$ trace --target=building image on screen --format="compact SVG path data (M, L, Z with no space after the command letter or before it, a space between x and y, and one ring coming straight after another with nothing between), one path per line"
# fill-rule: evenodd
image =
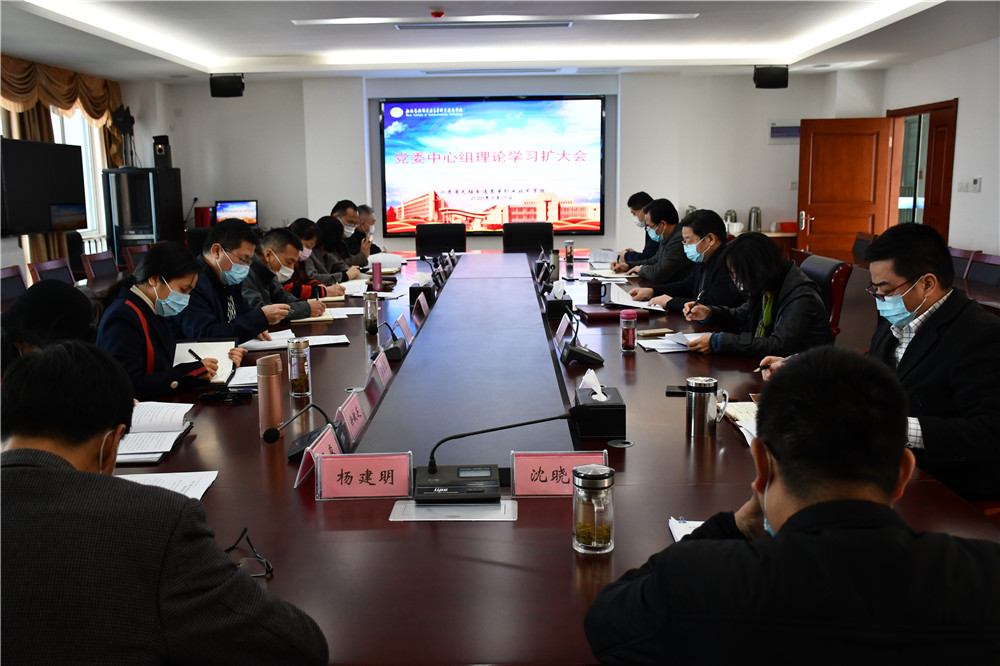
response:
M216 201L216 220L219 221L226 219L239 219L251 225L256 225L258 222L257 200L246 200L242 201Z
M504 223L551 222L556 234L603 233L602 202L604 99L600 97L570 97L562 98L508 98L412 100L387 100L382 103L382 156L386 235L414 234L417 225L431 223L462 223L469 234L501 233Z

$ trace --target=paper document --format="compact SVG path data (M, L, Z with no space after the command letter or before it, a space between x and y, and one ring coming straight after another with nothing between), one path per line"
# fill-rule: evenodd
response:
M689 351L687 344L691 341L699 338L705 334L699 333L670 333L659 337L648 339L640 339L637 344L645 350L653 350L661 353L680 352L685 352Z
M670 517L668 525L675 542L679 542L684 537L692 533L698 527L702 525L704 521L692 521Z
M620 305L633 308L652 310L662 312L665 310L662 306L652 305L647 301L636 301L630 297L628 293L623 288L616 284L612 284L610 287L609 297L611 302Z
M328 322L341 317L337 317L334 313L332 308L327 308L323 314L316 316L301 318L288 321L291 324L321 322Z
M339 295L337 296L325 296L320 298L319 300L325 303L338 302L345 302L345 295Z
M589 261L589 269L596 271L609 270L611 265L610 262L601 262Z
M753 402L736 402L730 401L727 406L725 413L728 417L735 421L755 421L757 414L757 404Z
M336 312L344 317L351 315L364 315L364 307L345 307L343 308L337 308Z
M218 384L226 384L234 368L232 360L228 357L229 350L237 346L235 337L232 339L207 341L180 341L176 343L173 365L177 366L186 363L194 362L198 360L191 352L195 354L202 359L213 358L218 361L218 370L215 376L211 379L211 383Z
M736 422L737 426L746 439L748 445L756 436L756 420L741 420Z
M377 292L377 298L380 300L394 300L402 297L407 294L401 291L402 292Z
M149 401L140 403L133 408L131 432L155 432L174 431L183 429L188 423L186 416L189 411L194 407L194 403L174 403Z
M288 340L295 336L290 335L268 341L255 341L251 349L247 344L241 345L249 351L270 351L287 349ZM310 346L341 344L349 344L347 335L310 335L312 336L298 336L309 341ZM252 384L242 382L241 372L246 368L242 367L237 369L229 385L232 389L238 386L256 385L256 371L255 366L248 366L249 370L254 372L254 380ZM346 318L345 315L339 318Z
M125 475L117 475L120 478L147 485L165 488L185 495L193 499L200 500L206 491L217 478L218 471L204 471L197 472L161 473Z
M349 296L362 296L368 288L368 281L362 277L357 279L351 280L341 283L341 284L345 289L345 294Z
M243 366L237 369L228 385L230 389L241 388L256 387L258 379L256 365L251 363L251 365ZM284 348L285 342L279 342L281 346L276 348Z
M608 249L591 249L589 255L589 260L592 266L595 263L607 263L609 264L618 260L618 254L612 250Z
M250 352L284 348L287 346L287 341L295 336L294 332L289 329L279 331L269 332L272 341L265 341L254 338L238 345L242 348Z
M609 269L599 269L593 268L582 272L581 275L585 277L595 277L604 279L627 280L622 273L617 273Z

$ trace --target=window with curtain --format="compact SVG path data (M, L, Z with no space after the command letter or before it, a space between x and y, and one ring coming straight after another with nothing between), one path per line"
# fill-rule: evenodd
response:
M105 237L104 208L101 180L101 171L105 165L101 141L101 130L88 122L84 113L78 108L73 110L72 115L67 116L50 106L54 142L80 146L83 158L88 224L87 230L81 230L81 234L84 238L99 239Z

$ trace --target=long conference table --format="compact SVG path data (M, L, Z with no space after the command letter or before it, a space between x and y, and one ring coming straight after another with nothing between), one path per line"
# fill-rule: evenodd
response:
M220 546L229 546L246 526L257 550L275 566L267 589L309 612L326 634L332 663L507 663L562 664L595 663L583 632L583 619L598 589L672 543L667 518L705 519L717 511L737 509L749 496L753 470L747 442L728 420L720 424L715 441L690 442L684 432L685 399L664 397L665 384L683 384L687 376L713 376L733 397L745 400L761 387L755 359L652 352L620 353L617 321L580 326L579 340L604 355L596 374L604 385L618 388L626 402L628 448L608 448L609 464L615 468L615 549L610 555L582 556L571 547L571 498L518 498L515 522L389 522L395 499L316 501L313 479L293 489L298 464L285 460L286 443L324 423L313 409L287 428L281 441L269 445L259 438L256 398L243 405L195 404L192 430L158 466L119 468L118 473L218 470L218 477L202 498ZM449 434L559 414L566 409L587 367L558 364L552 337L557 321L546 321L531 276L531 258L521 254L465 254L426 318L412 316L407 298L380 301L380 320L391 323L402 313L412 325L422 324L404 361L394 364L394 376L373 411L356 453L412 451L414 465L425 465L431 445ZM360 316L330 322L294 325L297 335L346 334L350 345L313 347L313 400L331 414L368 375L371 352L389 337L383 326L378 336L366 336ZM918 471L896 508L914 528L1000 541L1000 528L933 478ZM574 444L565 420L446 443L437 457L441 464L494 462L508 467L510 450L569 450ZM669 327L679 331L711 330L672 314L655 314L638 327ZM395 289L405 291L417 271L429 271L420 261L407 263ZM285 398L285 418L309 401ZM585 440L583 448L601 450L602 444Z

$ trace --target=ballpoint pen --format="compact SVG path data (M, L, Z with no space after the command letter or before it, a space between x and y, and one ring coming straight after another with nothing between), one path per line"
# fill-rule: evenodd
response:
M188 351L197 361L202 362L203 362L203 360L193 349L189 348Z

